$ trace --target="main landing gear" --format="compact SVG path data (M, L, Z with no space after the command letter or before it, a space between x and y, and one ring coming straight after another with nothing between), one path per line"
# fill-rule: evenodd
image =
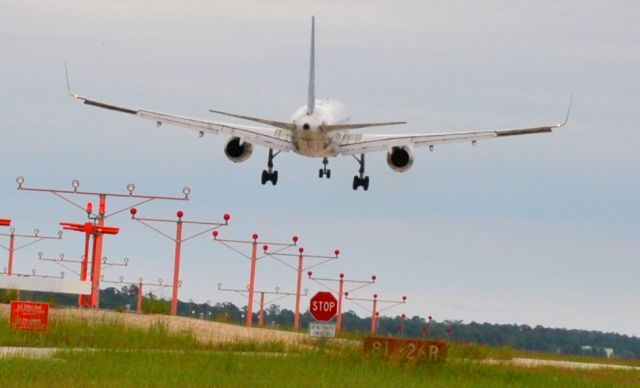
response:
M278 180L278 171L273 169L274 165L273 164L273 159L281 152L279 151L274 154L273 149L270 148L269 151L268 162L267 166L268 170L263 170L261 180L262 185L265 185L269 181L275 186Z
M323 178L325 175L327 179L330 179L331 175L331 170L327 168L328 163L329 163L327 158L325 156L323 159L323 168L319 170L319 178Z
M360 166L359 171L359 175L355 176L353 180L353 190L357 190L359 187L363 187L364 191L367 191L369 186L369 176L364 176L365 168L365 154L361 154L359 158L354 155L354 159L358 162Z

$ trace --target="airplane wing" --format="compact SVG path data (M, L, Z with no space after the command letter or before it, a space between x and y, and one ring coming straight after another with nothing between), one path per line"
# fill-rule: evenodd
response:
M406 135L387 135L365 134L347 134L343 135L339 149L339 153L343 155L353 155L388 150L393 147L408 146L430 146L449 143L470 142L474 143L479 140L508 136L524 135L551 132L555 129L565 126L568 121L571 108L571 101L564 121L553 125L527 128L508 129L477 131L442 133Z
M197 131L202 135L205 133L218 134L222 134L234 137L238 137L247 142L281 151L289 151L293 148L290 131L276 128L260 127L223 123L191 118L146 110L122 107L87 98L71 93L72 97L81 101L85 104L97 107L135 115L155 122L158 126L164 124L169 124L191 129Z

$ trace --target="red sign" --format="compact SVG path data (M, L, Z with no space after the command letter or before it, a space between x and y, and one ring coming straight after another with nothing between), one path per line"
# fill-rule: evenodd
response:
M10 226L11 222L11 220L9 219L0 219L0 226Z
M412 363L419 362L444 362L447 357L447 343L443 341L429 341L422 339L408 339L377 337L367 337L364 342L364 349L365 353L383 357L385 359L401 360Z
M322 291L317 293L311 298L310 303L310 314L318 321L330 321L337 313L337 301L333 294L329 292Z
M48 318L49 304L47 303L28 302L20 301L11 301L10 310L10 325L12 329L24 331L47 331L48 327Z

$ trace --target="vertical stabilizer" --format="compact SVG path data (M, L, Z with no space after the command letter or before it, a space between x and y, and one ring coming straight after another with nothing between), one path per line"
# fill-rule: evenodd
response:
M312 16L311 31L311 40L310 57L309 80L308 87L307 110L307 114L310 115L314 112L315 102L315 18L316 17Z

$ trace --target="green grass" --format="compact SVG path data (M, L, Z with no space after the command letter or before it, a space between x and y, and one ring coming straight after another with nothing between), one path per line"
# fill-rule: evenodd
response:
M604 386L637 387L640 380L640 373L636 371L599 370L595 371L573 371L545 368L521 368L509 366L487 365L472 361L456 361L435 365L393 365L373 358L363 357L360 352L333 353L312 351L286 355L276 355L212 351L173 351L165 352L138 350L100 350L102 351L60 352L52 359L3 359L0 365L3 387L78 386L121 387L169 386L298 387L315 386L338 387L382 386L387 387L547 387L551 386L574 387L597 387Z
M0 346L23 346L73 348L92 348L88 350L61 350L51 358L37 359L11 357L0 360L1 387L79 386L122 387L168 386L299 387L313 386L342 387L376 386L393 387L547 387L551 386L572 387L595 387L606 386L635 387L640 385L640 371L600 370L566 370L554 368L528 368L505 365L488 365L478 361L487 358L509 359L514 352L509 348L495 349L475 344L451 344L449 351L450 359L446 363L412 365L394 360L388 361L363 355L361 346L355 342L346 344L309 341L294 347L278 341L268 342L244 341L216 344L198 342L192 332L171 333L160 322L147 329L128 327L121 321L102 321L97 323L84 320L53 320L47 333L24 333L11 331L6 317L0 317Z
M116 349L120 348L141 349L202 349L208 346L197 341L192 333L170 333L164 324L158 322L147 329L126 326L123 321L106 321L94 322L83 319L74 321L68 320L55 320L50 322L48 331L43 333L18 332L10 329L7 317L0 317L0 346L47 347L80 348L111 348Z

